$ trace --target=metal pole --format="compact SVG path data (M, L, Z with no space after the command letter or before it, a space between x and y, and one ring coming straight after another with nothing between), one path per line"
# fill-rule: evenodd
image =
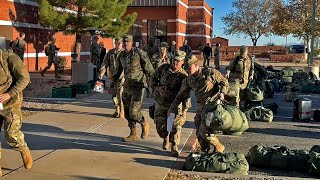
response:
M309 60L308 64L309 66L313 65L313 59L314 47L315 33L316 19L315 21L317 6L317 0L313 0L313 8L312 19L312 23L311 36L312 34L311 43L311 55L309 56Z

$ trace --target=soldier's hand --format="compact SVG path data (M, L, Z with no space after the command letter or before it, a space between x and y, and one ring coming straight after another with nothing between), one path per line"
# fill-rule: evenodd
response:
M0 102L4 102L10 99L12 97L7 93L3 94L1 94L0 97Z
M249 80L253 80L253 76L251 76L250 75Z
M220 93L219 92L218 97L220 100L224 100L224 93Z

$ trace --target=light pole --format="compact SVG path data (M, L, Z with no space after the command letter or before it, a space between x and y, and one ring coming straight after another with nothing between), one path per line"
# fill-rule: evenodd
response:
M317 4L317 0L313 0L313 8L312 19L312 23L311 36L312 34L311 43L311 55L309 55L308 64L310 66L314 65L313 64L313 60L314 48L315 32L316 21L315 17L316 17Z

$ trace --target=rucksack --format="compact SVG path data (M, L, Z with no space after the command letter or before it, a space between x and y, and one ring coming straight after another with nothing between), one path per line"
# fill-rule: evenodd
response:
M253 87L248 87L247 90L247 100L252 102L263 101L264 99L264 92L257 86Z
M199 153L201 152L198 152L194 153L190 153L186 159L183 169L189 171L209 172L218 173L224 173L233 174L248 175L249 167L249 165L244 155L239 153L220 153L216 152L212 154L205 152Z
M51 47L49 43L45 48L45 55L48 56L49 56L49 54Z
M275 91L275 89L272 83L270 82L272 81L267 81L269 80L265 81L265 84L266 88L264 93L265 95L265 97L269 98L273 98Z
M307 169L308 165L309 155L309 151L301 150L291 150L284 146L278 146L268 147L257 145L256 145L250 149L247 158L249 164L256 167L266 168L281 169L291 170L304 171Z
M265 108L261 106L256 106L258 107L254 107L247 111L245 113L248 120L255 121L272 122L273 118L273 112L269 109Z
M278 79L277 78L273 78L270 82L271 82L274 88L275 92L280 92L281 90L280 83Z

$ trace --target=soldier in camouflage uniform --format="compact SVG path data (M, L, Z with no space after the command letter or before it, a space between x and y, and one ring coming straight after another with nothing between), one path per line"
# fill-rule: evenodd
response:
M182 51L178 51L175 58L173 64L164 64L158 67L152 77L150 85L154 91L155 107L154 118L156 126L157 131L160 137L163 138L163 149L168 151L169 147L169 141L171 144L171 152L174 157L177 157L179 154L178 147L180 140L180 135L182 126L185 122L187 109L182 107L182 104L179 105L178 111L175 112L176 116L174 123L173 128L169 135L167 128L167 113L173 100L176 96L179 91L182 84L183 79L187 78L187 73L182 67L184 60L186 54Z
M11 46L11 49L12 47L14 53L18 55L23 62L24 60L24 55L25 47L25 43L24 38L25 40L25 34L21 32L20 34L19 32L19 38L18 38L15 40L13 42Z
M58 73L58 66L56 62L57 55L57 51L61 48L59 48L55 45L56 41L56 39L54 36L51 40L51 43L49 44L44 48L48 49L46 50L48 53L48 62L46 67L41 71L40 72L40 73L43 78L45 73L48 69L52 68L51 67L53 63L54 67L55 78L61 78Z
M218 71L220 68L220 44L217 43L216 45L215 54L214 52L215 59L214 61L215 67Z
M112 77L115 73L118 67L120 62L118 58L119 54L123 51L122 44L122 38L115 38L115 48L111 49L106 55L100 69L100 74L99 79L102 79L108 69L108 73L107 73L109 81L112 82ZM118 81L116 83L115 81L115 86L112 90L112 95L114 104L116 108L116 110L114 114L113 113L113 117L118 118L124 118L124 108L122 98L123 90L124 78L124 74L122 73Z
M131 131L129 136L123 139L124 142L135 141L138 139L136 131L136 123L140 123L142 127L142 131L141 138L143 139L147 138L149 134L149 125L145 119L141 112L141 108L143 100L145 88L147 87L147 77L150 77L154 72L152 65L146 53L140 49L133 47L133 39L132 35L125 35L123 38L124 47L124 51L121 52L118 57L120 62L119 66L112 79L111 86L113 88L120 77L123 71L125 80L124 85L123 101L125 112L125 117L128 121L128 125Z
M159 48L155 43L156 38L154 37L150 37L149 40L148 45L143 48L143 49L147 54L150 60L151 60L154 54L159 53L160 53L160 49ZM147 86L146 91L147 95L145 96L150 97L151 93L150 95L150 91L148 87ZM149 82L149 79L146 81Z
M254 66L252 61L249 57L248 54L248 50L246 46L241 46L240 49L240 56L237 56L235 60L232 60L227 68L227 72L226 79L227 77L230 83L235 83L240 84L237 94L237 96L235 99L231 100L231 103L239 107L240 107L240 101L245 99L245 89L247 88L249 80L253 80L254 70Z
M222 152L224 150L224 146L221 144L216 136L212 136L209 141L200 136L199 132L199 128L201 124L205 120L201 120L201 114L203 107L205 104L214 100L217 98L223 99L225 94L228 90L229 84L226 78L218 71L209 67L204 67L202 68L197 64L198 60L193 54L190 59L188 59L186 68L187 68L189 72L189 76L185 79L183 81L181 88L173 102L170 107L168 114L172 112L176 112L179 105L183 100L189 96L191 90L193 90L197 99L197 109L195 119L194 117L195 122L197 139L200 144L201 150L204 151L208 150L211 144L215 147L218 152Z
M100 57L101 49L98 43L97 43L99 38L97 37L99 36L94 36L93 39L93 41L90 48L91 56L91 63L92 63L97 66L97 69L100 69Z
M166 47L161 47L160 50L161 51L156 53L152 56L151 61L152 64L154 69L155 69L162 65L163 64L169 64L170 62L170 58Z
M1 128L2 124L4 125L5 137L7 142L11 147L20 152L24 165L25 169L30 169L32 166L32 158L27 144L24 139L24 134L20 130L22 123L22 113L21 109L23 96L22 92L26 87L30 81L30 77L27 70L18 56L8 51L9 52L2 51L0 48L0 101L3 105L3 110L0 110L0 114ZM0 168L0 175L2 176L1 166ZM1 158L1 151L0 153L0 160Z

